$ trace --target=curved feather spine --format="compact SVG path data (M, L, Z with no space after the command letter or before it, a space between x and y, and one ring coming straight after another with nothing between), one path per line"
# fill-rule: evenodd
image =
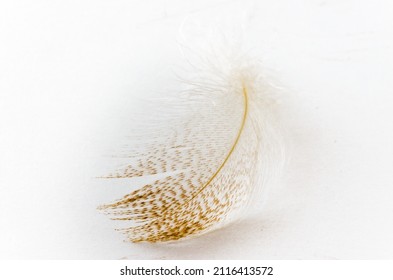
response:
M248 112L248 97L246 88L245 88L243 84L244 107L244 111L240 128L233 145L222 163L215 173L213 175L196 194L192 196L190 200L191 200L208 186L221 170L229 159L236 147L243 131L247 116ZM189 200L185 202L188 204Z

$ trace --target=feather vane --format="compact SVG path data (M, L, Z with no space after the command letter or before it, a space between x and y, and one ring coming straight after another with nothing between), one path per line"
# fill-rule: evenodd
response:
M101 210L112 215L115 220L129 221L130 226L122 229L130 242L160 242L171 241L198 235L220 227L239 217L254 196L258 195L263 184L260 177L265 175L263 152L266 148L269 127L266 110L269 110L263 89L260 85L260 76L248 62L239 62L244 58L240 56L236 63L229 63L225 71L218 70L204 71L196 82L188 83L187 98L180 103L179 107L183 109L181 117L176 116L171 120L172 128L154 132L148 138L142 138L142 148L134 151L134 162L106 177L109 178L131 178L160 174L160 178L126 195L115 202L100 206Z

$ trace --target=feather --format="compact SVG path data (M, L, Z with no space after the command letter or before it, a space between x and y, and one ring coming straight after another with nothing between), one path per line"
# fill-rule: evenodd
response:
M206 58L200 67L194 67L193 77L185 83L187 87L180 97L173 97L166 106L175 109L159 116L161 122L152 117L146 123L152 127L151 132L140 135L137 147L132 154L133 162L111 174L105 178L132 178L153 175L160 176L155 181L135 190L116 201L99 207L105 213L113 215L111 219L124 221L130 224L121 230L127 237L128 242L164 242L199 235L223 226L239 218L255 197L259 197L269 173L269 162L275 142L272 132L271 111L274 106L269 94L270 90L256 64L242 55L231 53L214 63ZM157 130L154 123L162 124L162 130ZM170 128L166 127L165 122L172 124Z

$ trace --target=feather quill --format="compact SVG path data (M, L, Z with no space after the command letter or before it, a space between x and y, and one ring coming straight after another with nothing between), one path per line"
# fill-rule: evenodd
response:
M269 162L276 139L273 135L271 114L274 103L269 96L269 88L260 72L257 65L242 55L230 53L217 63L205 59L202 67L194 68L194 78L186 82L187 88L181 97L171 100L171 106L176 109L168 115L162 115L171 124L171 129L156 130L141 137L138 148L133 153L134 162L106 177L107 178L132 178L160 174L160 178L128 194L117 201L98 207L106 213L113 215L114 220L128 221L129 226L120 230L127 235L127 241L138 242L162 242L176 240L202 234L225 225L239 217L255 197L259 197L263 186L269 174ZM150 125L155 120L149 120Z

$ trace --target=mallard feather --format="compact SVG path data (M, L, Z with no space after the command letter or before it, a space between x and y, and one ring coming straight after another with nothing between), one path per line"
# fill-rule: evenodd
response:
M159 242L176 240L205 233L224 225L240 216L254 198L259 196L268 172L269 145L273 142L269 138L272 125L269 123L272 101L269 95L269 89L263 77L258 71L258 67L243 56L238 56L217 64L206 63L205 67L195 71L193 79L187 82L187 88L178 99L171 101L173 109L172 114L162 116L171 122L170 129L166 126L140 138L138 149L133 152L134 162L111 174L106 178L129 178L153 175L160 175L159 179L136 190L114 202L99 207L105 212L113 215L113 219L126 221L130 225L122 230L126 235L128 240L134 242ZM154 118L149 120L150 125Z

